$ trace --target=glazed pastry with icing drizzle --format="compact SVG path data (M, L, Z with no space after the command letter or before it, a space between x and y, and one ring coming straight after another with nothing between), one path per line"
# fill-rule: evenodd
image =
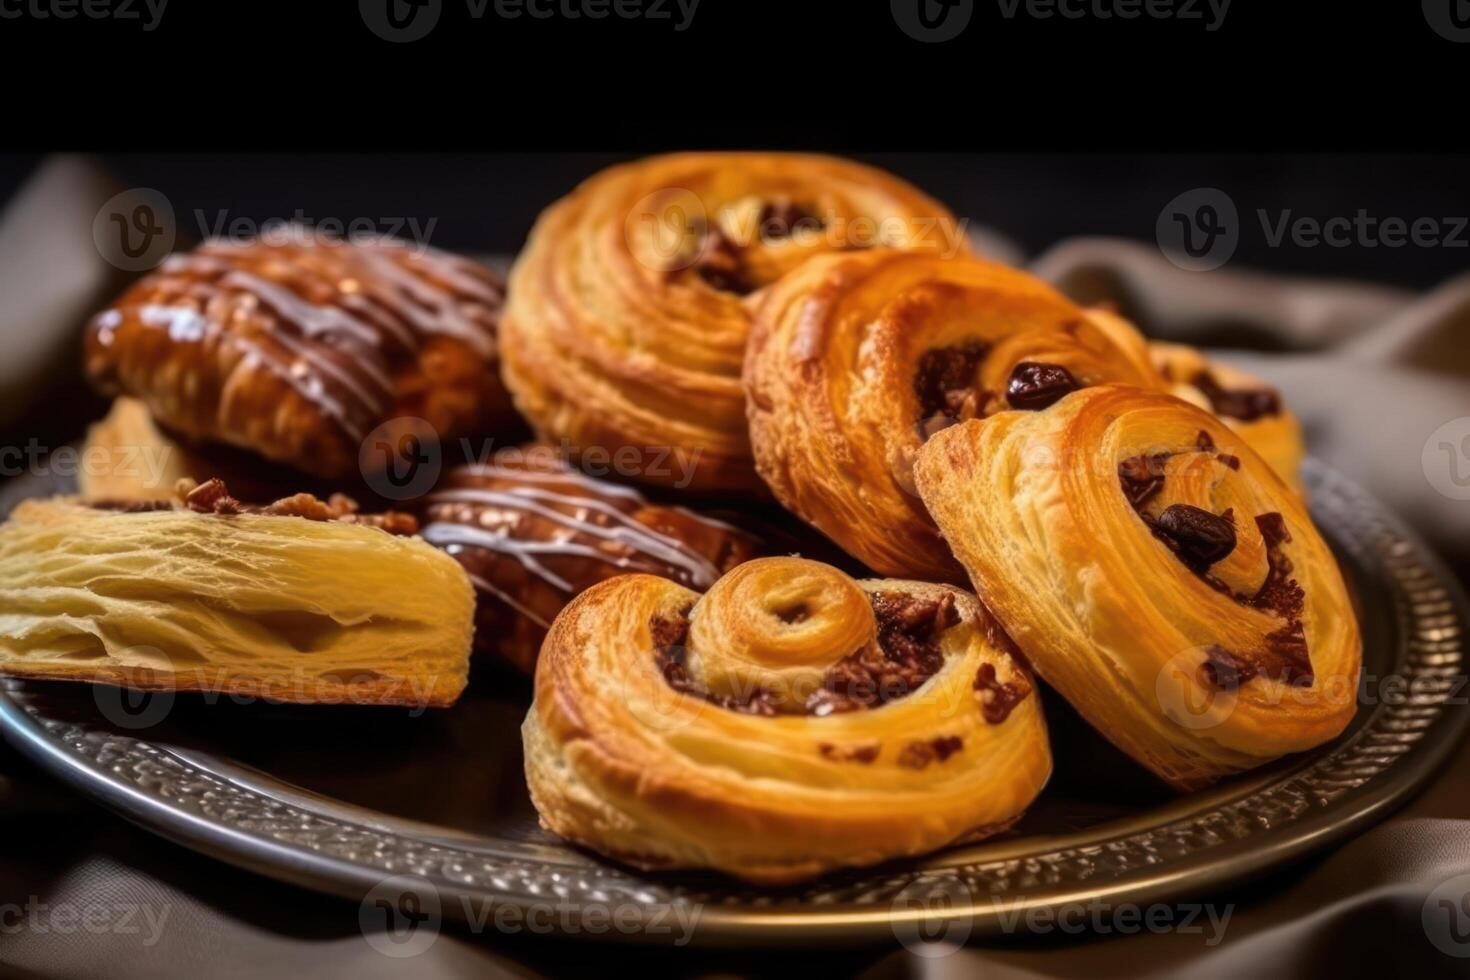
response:
M112 307L93 318L86 333L85 366L92 381L109 394L125 393L141 399L159 422L188 439L239 446L322 478L356 474L363 440L380 425L399 416L426 419L445 440L512 424L510 402L499 381L496 330L504 292L493 274L478 264L438 251L389 242L352 244L316 237L304 230L283 243L217 241L171 257L125 292Z
M737 566L702 596L667 579L632 574L600 583L574 599L554 622L537 664L535 700L523 726L528 786L544 826L571 840L642 868L711 868L760 883L789 883L835 868L873 864L991 835L1012 825L1044 786L1052 768L1045 727L1033 681L976 598L954 587L901 580L856 581L832 566L797 558L762 558Z
M1074 392L1043 413L1009 412L944 430L919 453L914 475L924 502L985 601L1034 668L1104 736L1178 789L1192 789L1284 755L1316 747L1341 733L1355 712L1362 649L1355 614L1336 562L1298 497L1235 430L1210 414L1166 393L1109 385Z
M1305 452L1300 423L1285 406L1278 391L1252 375L1228 365L1212 362L1195 349L1181 344L1153 342L1149 344L1150 355L1175 395L1214 413L1239 433L1276 472L1300 494L1304 492L1300 480L1300 469Z
M454 556L468 572L478 592L476 647L530 673L547 628L568 600L595 583L633 571L659 575L696 591L704 591L724 572L760 552L758 539L731 525L680 507L653 505L636 490L580 473L561 460L549 447L531 447L491 463L462 466L448 472L435 491L418 502L425 539Z
M651 465L672 451L680 466L639 465L640 480L669 486L686 467L693 468L692 490L712 492L759 488L748 447L740 372L750 321L750 298L814 255L883 245L951 254L969 249L961 224L940 204L893 176L851 161L812 155L752 153L688 153L656 157L612 168L595 175L541 215L511 274L502 340L505 378L518 407L545 441L644 453Z
M912 462L927 439L945 426L1010 410L1038 412L1078 387L1114 381L1161 389L1165 384L1149 362L1145 340L1126 321L1093 317L1035 277L1003 265L968 257L950 258L888 250L817 257L769 289L757 308L744 371L751 439L758 471L780 502L879 573L963 583L965 573L948 551L912 485Z
M467 680L475 598L461 566L413 535L417 523L406 513L361 514L350 500L297 494L263 506L242 505L217 478L193 487L178 501L79 502L64 498L24 501L0 529L0 674L37 679L87 682L147 690L216 692L291 702L448 706L458 698Z

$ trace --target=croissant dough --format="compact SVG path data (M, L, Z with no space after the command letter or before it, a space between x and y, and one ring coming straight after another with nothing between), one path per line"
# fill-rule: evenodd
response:
M349 244L297 231L294 241L212 242L169 258L90 322L85 337L85 368L92 381L108 394L129 394L145 402L156 419L191 440L229 444L326 479L357 474L363 441L379 427L401 416L423 418L446 440L513 423L511 408L497 371L496 326L502 300L502 287L489 269L447 253L392 243Z
M1300 479L1300 469L1305 453L1300 423L1292 413L1283 406L1278 391L1247 372L1208 359L1195 349L1181 344L1151 342L1148 347L1154 363L1169 382L1174 395L1213 412L1239 433L1272 468L1300 494L1304 492Z
M666 580L638 574L605 581L577 597L555 621L537 665L535 702L523 726L528 784L544 824L562 836L645 868L709 867L762 883L790 882L842 866L864 865L990 834L1013 823L1043 787L1051 768L1043 716L1026 670L991 640L993 626L974 597L947 586L892 580L856 582L831 566L792 557L745 562L722 578L704 597ZM879 704L815 715L792 706L833 694L833 666L897 627L874 611L896 601L916 618L951 609L951 626L932 625L941 661L933 673ZM687 622L686 635L667 634L670 622ZM731 706L759 701L766 714Z
M812 256L838 249L884 244L952 253L968 249L962 226L943 206L889 174L849 161L814 155L755 153L685 153L642 160L600 172L541 214L512 272L502 334L503 374L518 407L545 441L601 451L642 453L641 480L683 488L683 474L692 470L691 488L706 491L760 487L751 464L739 376L749 325L747 297ZM667 466L670 451L681 465Z
M1208 413L1169 395L1120 386L1104 386L1075 392L1044 412L1001 414L941 431L921 451L914 475L925 503L987 604L1038 672L1111 741L1175 786L1184 790L1324 742L1340 733L1354 714L1362 651L1356 619L1339 568L1300 500L1236 432ZM1229 548L1223 547L1222 524L1233 525Z
M965 575L942 541L912 486L912 462L931 430L960 419L987 415L1008 408L1010 380L1028 364L1062 367L1077 386L1113 381L1162 388L1165 383L1149 363L1146 342L1124 321L1078 308L1038 278L1006 266L969 257L949 258L883 249L815 258L770 288L758 304L744 371L751 438L758 471L780 502L879 573L962 583Z
M153 690L214 691L305 703L333 702L446 706L455 701L466 684L475 599L465 573L452 559L417 538L400 537L363 525L254 514L218 515L182 510L127 512L97 509L59 498L23 502L0 530L0 673L21 677L98 682Z

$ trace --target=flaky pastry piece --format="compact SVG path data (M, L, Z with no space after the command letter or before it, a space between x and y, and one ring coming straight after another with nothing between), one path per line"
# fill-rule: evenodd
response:
M1305 453L1300 423L1285 405L1277 390L1249 373L1208 359L1196 349L1182 344L1150 342L1150 355L1175 395L1213 412L1239 433L1276 472L1299 493L1304 492L1300 479L1300 469Z
M424 538L454 556L465 568L477 590L476 651L499 657L529 674L553 618L572 597L599 581L633 572L654 574L702 592L726 571L761 552L760 539L729 524L684 508L653 503L637 490L576 471L549 446L532 445L487 462L459 466L447 472L434 491L415 503Z
M866 865L991 835L1013 824L1042 788L1052 770L1044 719L1031 679L974 597L953 587L900 580L855 581L831 566L799 558L763 558L739 565L702 596L665 579L635 574L600 583L571 602L554 623L537 664L535 701L523 726L528 786L544 826L575 842L643 868L711 868L757 882L787 883L841 867Z
M408 515L359 515L348 500L321 501L305 493L253 510L237 502L217 480L191 488L184 503L125 503L114 509L63 498L25 501L0 528L0 674L27 678L94 682L148 690L220 692L293 702L448 706L466 685L474 606L473 590L458 563L418 538L389 532L411 532L416 525Z
M1036 670L1104 736L1178 789L1188 789L1331 740L1354 716L1362 649L1355 614L1337 563L1298 497L1236 431L1206 411L1167 394L1118 385L1076 391L1042 413L1009 412L947 429L928 441L914 472L925 503L984 600Z
M751 439L758 471L780 502L879 573L933 580L966 581L912 487L912 462L925 441L944 426L1009 410L1037 411L1079 387L1113 381L1163 389L1165 383L1151 365L1144 339L1124 321L1098 320L1037 278L1007 266L974 258L876 250L816 258L769 289L758 304L744 371Z
M952 254L969 249L962 225L943 206L892 175L854 162L824 156L762 153L687 153L650 158L602 171L542 213L511 274L502 338L505 379L519 408L544 440L612 451L637 450L654 462L671 451L695 469L694 491L725 491L759 488L749 452L739 376L749 325L748 297L816 254L886 245ZM668 467L642 466L644 482L669 485Z
M166 260L91 321L85 337L85 368L92 381L107 394L128 394L142 400L159 421L188 439L234 445L321 477L344 477L379 459L363 441L380 426L402 417L425 419L445 440L509 425L514 417L498 376L496 329L504 292L493 273L475 263L439 251L393 242L355 244L312 236L304 229L278 240L250 242L216 241ZM390 446L400 433L391 424L380 435Z

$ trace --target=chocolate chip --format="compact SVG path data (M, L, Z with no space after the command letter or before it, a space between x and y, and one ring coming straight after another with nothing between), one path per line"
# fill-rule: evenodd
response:
M1120 462L1118 469L1120 482L1125 496L1133 507L1139 508L1161 490L1165 481L1165 466L1169 458L1169 454L1156 454L1131 457Z
M1065 396L1081 387L1074 377L1066 368L1059 365L1035 362L1020 362L1015 368L1010 377L1007 390L1007 400L1012 407L1023 410L1038 411L1047 408Z
M1210 371L1203 371L1191 379L1191 384L1205 394L1216 414L1246 421L1253 421L1266 416L1281 415L1281 402L1279 393L1274 389L1265 387L1256 389L1225 389Z
M758 223L763 239L769 241L789 238L796 232L802 230L818 231L824 227L824 222L810 210L789 200L783 200L765 203L760 213Z
M1173 504L1164 510L1155 521L1156 530L1176 545L1181 558L1194 568L1204 568L1223 559L1233 551L1236 545L1236 534L1233 521L1188 504Z
M919 422L921 434L926 436L944 426L931 423L935 419L958 419L975 417L984 409L986 400L975 388L979 364L989 350L989 345L980 340L970 340L958 345L927 350L920 357L914 379L914 390L919 403Z

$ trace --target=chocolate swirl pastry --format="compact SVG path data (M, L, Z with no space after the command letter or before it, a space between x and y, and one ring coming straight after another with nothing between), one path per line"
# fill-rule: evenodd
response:
M944 427L1005 411L1041 411L1078 388L1113 381L1160 389L1165 383L1148 361L1146 341L1126 322L1080 309L1037 278L1003 265L967 257L951 258L881 249L861 253L817 257L770 288L758 304L744 371L751 438L758 470L780 502L879 573L961 582L965 579L913 488L912 462L927 439Z
M437 251L388 242L356 245L312 237L304 231L285 244L211 242L189 253L172 256L91 321L85 343L85 371L104 392L135 395L171 431L193 440L230 443L321 477L341 477L358 472L361 444L379 425L401 416L424 418L446 440L512 423L513 415L498 376L496 334L503 293L495 275L478 264Z
M702 596L667 579L631 574L596 585L573 600L554 622L537 667L535 701L523 727L528 785L544 825L564 837L643 868L710 867L757 882L787 883L840 867L871 864L993 834L1011 825L1038 794L1052 770L1044 722L1032 680L975 597L952 587L900 580L855 581L831 566L799 558L762 558L739 565Z
M689 153L651 158L600 172L542 214L512 272L503 334L504 376L518 407L545 440L608 451L635 450L648 456L640 480L672 486L688 468L696 491L730 491L760 487L750 459L739 375L751 317L748 298L815 255L884 245L949 253L968 249L961 225L944 207L893 176L853 162L821 156L753 153ZM658 463L673 451L678 468Z
M24 501L0 530L0 674L37 679L90 682L150 690L218 692L292 702L449 706L467 684L474 595L460 566L413 535L417 524L409 514L361 514L350 500L297 494L263 506L242 505L218 479L182 489L178 500L79 503L65 498Z
M758 539L727 523L681 508L650 503L636 490L580 473L560 460L549 447L534 447L494 463L462 466L449 471L434 492L419 502L424 538L454 556L470 575L478 593L476 651L496 655L529 674L548 627L568 600L593 584L630 571L656 575L701 592L732 567L760 553Z
M1300 501L1238 433L1211 414L1165 393L1112 385L1074 392L1043 413L1012 412L946 429L928 441L914 470L924 502L980 593L1032 666L1105 736L1178 789L1191 789L1289 753L1309 749L1338 735L1354 715L1361 658L1358 626L1338 565Z
M1303 494L1299 471L1305 452L1300 423L1285 406L1278 390L1244 371L1211 361L1193 348L1179 344L1152 342L1149 346L1150 356L1177 396L1211 411L1239 433L1294 490Z

